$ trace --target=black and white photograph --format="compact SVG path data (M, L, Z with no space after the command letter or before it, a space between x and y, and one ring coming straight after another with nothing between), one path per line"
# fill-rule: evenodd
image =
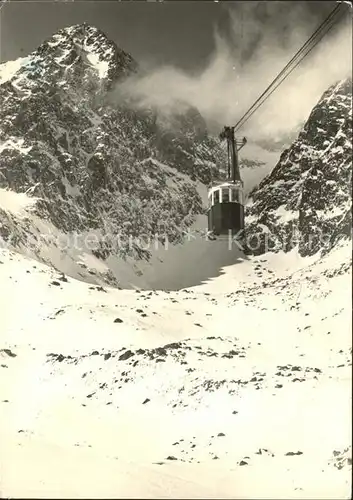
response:
M219 0L0 0L0 498L53 499L351 499L352 483L352 36L353 10L351 1Z

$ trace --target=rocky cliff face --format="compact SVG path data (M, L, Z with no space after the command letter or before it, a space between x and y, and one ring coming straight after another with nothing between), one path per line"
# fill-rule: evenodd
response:
M124 103L113 105L107 97L110 89L138 70L138 65L129 54L120 49L96 28L85 24L62 29L27 57L0 66L0 187L37 198L33 213L64 233L75 232L99 231L100 242L94 253L99 257L107 257L112 250L107 237L119 234L124 238L160 233L171 242L178 241L183 232L204 209L197 187L199 183L206 183L218 173L218 159L222 153L218 144L208 136L204 122L196 110L189 110L183 115L176 117L173 124L162 122L153 109L137 110ZM0 235L5 239L11 232L13 242L24 239L29 229L11 223L11 216L3 211L0 215ZM118 249L123 254L132 250L122 243ZM147 253L134 246L138 256Z
M352 206L351 187L352 165L352 80L347 79L332 86L325 92L313 110L298 137L290 147L282 153L279 161L273 170L252 193L246 211L246 244L248 253L261 254L267 251L290 250L298 245L299 251L302 256L312 255L321 250L325 252L329 251L338 240L351 236L351 212Z

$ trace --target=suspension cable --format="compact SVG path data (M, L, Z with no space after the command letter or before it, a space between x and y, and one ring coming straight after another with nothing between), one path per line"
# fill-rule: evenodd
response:
M237 129L238 129L246 123L250 118L264 103L272 94L278 87L294 70L303 60L315 47L324 36L331 30L334 25L336 21L334 21L328 28L320 37L312 47L310 47L308 51L304 55L290 70L277 84L271 91L263 100L263 101L258 104L255 109L253 109L249 115L244 119L242 123L238 125Z
M272 93L278 86L298 65L317 44L326 33L330 30L337 20L337 19L331 24L327 30L323 32L322 36L319 39L318 36L329 24L337 14L341 4L338 4L323 22L315 31L311 36L292 58L271 83L235 125L235 130L239 129L252 115L258 108ZM285 74L292 64L302 55L312 42L318 39L318 40L304 55L290 70L288 74ZM283 75L285 75L283 79L275 87L258 107L256 105L260 102ZM255 107L256 109L252 112Z

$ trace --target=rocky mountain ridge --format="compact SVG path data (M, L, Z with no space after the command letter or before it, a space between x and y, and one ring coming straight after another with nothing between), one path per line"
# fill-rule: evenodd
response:
M197 110L190 109L166 126L158 117L153 109L139 110L129 107L128 103L111 104L107 98L110 89L138 70L138 65L129 54L120 49L97 28L84 24L63 29L44 42L35 52L13 64L5 63L0 66L0 97L2 104L0 112L0 188L27 194L37 199L32 211L64 233L76 232L99 231L101 236L115 236L119 234L124 238L160 233L171 242L179 241L183 232L204 209L198 189L198 185L217 177L223 152L218 143L208 135L204 121ZM8 220L10 216L2 211L0 231L3 238L16 233L11 242L24 239L23 232ZM111 250L107 237L101 239L95 252L97 256L105 258ZM147 254L135 245L133 251L138 257ZM132 250L123 243L119 250L123 254Z
M342 238L351 237L352 218L351 213L352 208L351 191L352 163L352 79L345 79L331 86L323 95L313 110L298 137L290 147L284 151L272 172L252 191L246 210L246 244L248 252L256 254L280 250L288 251L298 245L299 253L303 256L312 255L321 250L327 252Z

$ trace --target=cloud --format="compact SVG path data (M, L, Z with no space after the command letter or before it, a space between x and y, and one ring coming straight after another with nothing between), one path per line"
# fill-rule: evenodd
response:
M272 2L242 2L225 5L228 21L225 27L215 27L214 33L215 49L204 69L196 74L190 74L172 66L163 66L130 78L121 86L114 90L112 98L117 99L122 96L133 100L139 107L154 106L164 114L180 112L183 105L197 107L212 131L218 131L226 124L235 124L324 19L329 11L318 17L318 11L309 6L310 2ZM288 133L306 120L311 110L324 91L336 81L350 75L352 65L352 35L350 15L346 17L323 39L239 132L254 138L266 138Z

